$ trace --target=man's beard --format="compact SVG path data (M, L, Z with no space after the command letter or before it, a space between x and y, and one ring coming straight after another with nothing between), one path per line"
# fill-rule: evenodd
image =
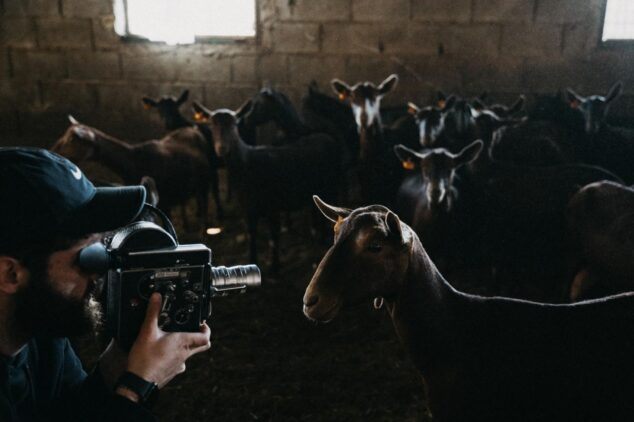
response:
M98 293L97 286L88 284L84 297L80 299L69 299L53 289L47 270L47 262L32 265L30 279L26 288L19 292L16 297L16 323L21 331L35 335L42 335L50 337L69 337L82 335L97 330L102 320L101 306L95 298Z

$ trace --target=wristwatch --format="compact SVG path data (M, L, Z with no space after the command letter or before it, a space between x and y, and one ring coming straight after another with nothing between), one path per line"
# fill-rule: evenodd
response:
M154 382L148 381L131 372L127 371L116 381L115 390L119 387L123 387L137 394L139 398L139 403L145 405L149 405L153 404L158 393L158 385Z

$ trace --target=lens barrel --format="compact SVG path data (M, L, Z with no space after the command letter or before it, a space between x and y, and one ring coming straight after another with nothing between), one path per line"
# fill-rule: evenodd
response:
M220 266L211 268L212 287L223 288L235 286L258 287L261 285L261 274L259 268L255 265L240 265L230 267Z

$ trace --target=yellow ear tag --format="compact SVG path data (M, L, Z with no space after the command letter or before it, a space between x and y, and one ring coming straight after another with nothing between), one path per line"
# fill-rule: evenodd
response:
M143 106L143 108L146 110L148 110L152 107L148 104L144 103Z
M446 103L446 101L444 100L438 100L437 103L438 107L442 109L445 107Z
M340 100L342 101L346 99L346 95L342 93L341 92L338 96L339 100Z
M208 120L206 116L201 112L195 112L194 117L195 121L200 123L201 122L208 122Z
M409 170L414 170L415 166L414 162L412 160L408 159L407 160L402 162L402 165L404 169Z

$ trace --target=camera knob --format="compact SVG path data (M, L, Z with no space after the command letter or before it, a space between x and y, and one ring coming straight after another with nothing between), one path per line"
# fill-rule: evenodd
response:
M185 291L184 296L185 300L190 303L198 303L199 301L199 297L197 294L190 290L186 290L188 291Z

